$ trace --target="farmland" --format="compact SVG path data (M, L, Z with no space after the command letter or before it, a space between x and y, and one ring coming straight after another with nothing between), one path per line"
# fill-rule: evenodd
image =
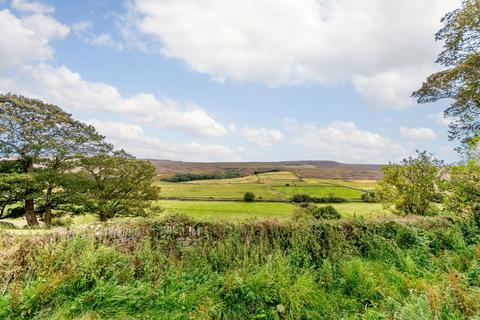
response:
M332 195L353 200L359 200L362 194L367 190L372 189L375 183L373 180L349 181L326 179L318 179L312 178L308 179L302 178L291 172L282 171L284 172L276 172L257 174L239 178L213 180L193 181L181 183L174 183L158 182L157 185L161 187L160 198L171 199L226 200L241 200L245 192L252 192L256 195L257 200L274 201L289 201L293 195L301 193L308 194L315 197L327 197Z
M292 218L295 209L295 205L288 203L255 202L251 203L239 202L205 201L181 201L163 200L158 203L164 209L166 214L184 214L189 216L198 220L215 221L240 222L250 220L271 220L286 221ZM339 204L332 204L340 213L345 219L362 218L369 219L382 218L386 215L380 204L356 203L343 203Z

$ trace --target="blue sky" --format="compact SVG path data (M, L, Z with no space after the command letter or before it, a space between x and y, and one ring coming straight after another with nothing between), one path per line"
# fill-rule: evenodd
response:
M447 137L448 121L441 116L449 101L419 106L409 96L429 74L439 69L434 61L442 45L434 42L434 33L440 28L440 17L460 5L459 1L445 0L404 1L382 0L196 0L54 1L0 0L0 93L12 92L38 98L59 105L79 119L92 124L113 143L139 157L192 161L333 160L350 163L383 163L397 160L414 153L415 149L427 149L448 162L458 159Z

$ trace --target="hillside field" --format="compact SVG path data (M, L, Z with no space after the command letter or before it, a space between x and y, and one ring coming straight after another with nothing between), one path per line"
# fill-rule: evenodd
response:
M333 195L337 197L342 197L351 200L360 200L361 196L364 192L373 188L376 182L372 180L351 181L327 179L307 178L302 178L291 172L276 172L257 174L239 178L227 179L190 181L181 183L170 183L161 181L157 183L161 187L160 197L166 199L231 200L242 200L243 196L246 192L252 192L256 195L257 200L276 201L289 201L294 194L308 194L315 197L326 197Z

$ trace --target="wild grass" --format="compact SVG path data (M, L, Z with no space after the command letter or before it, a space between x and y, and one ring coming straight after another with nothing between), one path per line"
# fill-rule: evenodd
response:
M480 228L476 221L438 218L427 222L406 224L393 222L369 223L358 221L350 223L314 222L298 224L253 223L237 225L195 222L183 217L170 217L160 221L148 220L111 229L65 235L22 238L2 237L0 243L0 319L406 319L477 319L480 315Z

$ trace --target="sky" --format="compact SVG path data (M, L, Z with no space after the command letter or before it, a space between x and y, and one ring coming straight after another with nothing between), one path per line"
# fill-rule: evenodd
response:
M443 45L434 41L434 34L441 26L440 18L461 5L460 1L446 0L169 0L64 0L60 1L0 0L0 93L17 93L58 105L78 119L92 125L111 142L138 157L188 161L249 161L332 160L347 163L380 163L395 162L420 150L428 150L447 162L458 161L454 142L448 142L448 120L442 116L450 101L419 105L410 96L431 73L442 69L434 62Z

